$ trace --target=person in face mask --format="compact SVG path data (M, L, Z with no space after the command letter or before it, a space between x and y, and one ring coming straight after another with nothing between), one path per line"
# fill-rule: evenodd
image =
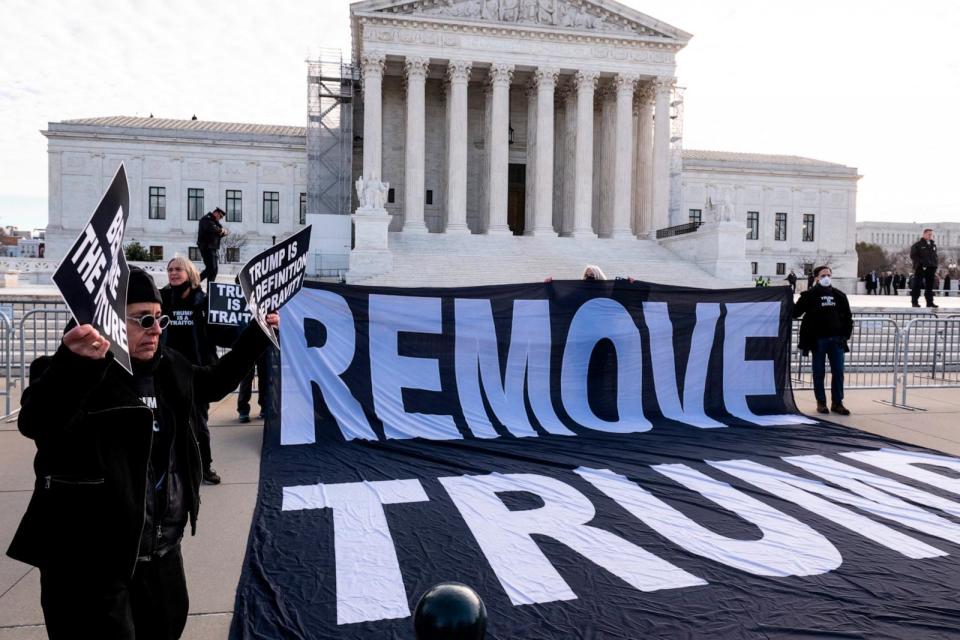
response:
M214 365L217 361L216 348L208 334L207 325L207 298L200 286L200 275L192 262L179 255L171 259L167 265L168 285L160 290L162 301L162 312L170 318L170 323L164 334L164 345L182 354L191 364L202 366ZM208 423L209 404L199 403L196 408L195 422L203 467L202 480L208 484L220 484L221 478L212 467L212 456Z
M798 346L805 356L812 352L812 373L818 412L822 414L833 412L842 415L850 415L849 411L843 404L844 354L849 351L848 343L853 329L852 315L847 297L844 293L832 286L832 270L827 266L818 266L813 271L815 282L814 286L801 294L793 309L793 318L802 318ZM831 406L827 408L824 381L825 377L825 367L827 358L830 364L832 381L831 388Z

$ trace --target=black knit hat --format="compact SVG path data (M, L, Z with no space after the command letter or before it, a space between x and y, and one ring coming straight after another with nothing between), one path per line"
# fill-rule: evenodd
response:
M131 266L130 269L126 305L144 302L154 302L162 305L162 300L159 292L152 278L146 271L139 267Z

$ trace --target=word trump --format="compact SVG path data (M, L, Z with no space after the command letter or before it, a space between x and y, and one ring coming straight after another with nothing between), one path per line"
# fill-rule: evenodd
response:
M315 397L319 395L345 440L498 438L504 436L575 435L575 427L610 433L638 433L652 429L643 397L653 398L662 417L702 429L722 427L731 419L759 425L808 424L808 418L788 414L780 401L784 381L774 357L785 354L782 301L691 303L682 318L672 318L669 303L645 300L630 304L607 297L592 297L556 310L551 299L517 299L498 305L497 324L491 299L369 294L364 309L352 308L344 297L330 290L306 289L284 309L282 400L281 445L315 443ZM613 345L613 362L600 371L591 363L600 344ZM590 390L603 378L611 410L599 412ZM431 408L430 414L410 409L410 398L426 398L418 406ZM722 402L707 402L709 393L722 387ZM771 411L758 410L755 400L768 397ZM372 415L381 423L382 439L368 417ZM358 324L357 313L366 315L366 324ZM566 332L554 336L558 321Z
M824 533L754 496L769 497L835 526L827 529L832 537L842 530L914 561L947 556L940 543L960 544L960 524L950 518L960 517L960 503L889 477L895 475L960 496L960 459L920 452L885 449L778 458L800 474L745 459L706 462L701 471L688 464L658 464L649 468L685 489L684 504L713 504L751 524L760 535L735 536L717 533L624 475L607 468L578 467L565 479L530 473L499 473L443 477L423 482L438 482L466 525L513 606L575 600L590 594L575 592L537 543L548 537L642 592L706 586L706 578L681 568L596 523L597 509L583 491L590 487L610 499L646 527L687 553L746 574L769 577L817 576L837 569L844 562L839 550ZM431 502L420 479L406 479L283 487L282 511L332 510L338 625L406 617L410 614L400 561L386 514L391 509L393 526L416 527L417 523L401 517L406 503ZM509 509L501 494L518 492L533 495L541 506L522 510ZM463 538L447 538L446 544L471 544ZM438 499L436 509L450 508L447 501ZM733 486L731 482L750 486L750 492ZM882 470L884 476L867 470L863 466Z

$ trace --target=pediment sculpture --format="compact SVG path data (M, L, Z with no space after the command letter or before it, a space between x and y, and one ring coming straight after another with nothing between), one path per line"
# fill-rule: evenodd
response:
M634 22L623 23L611 12L582 2L578 3L558 0L428 0L395 7L393 11L404 14L443 17L534 26L545 26L584 30L660 36L664 34Z

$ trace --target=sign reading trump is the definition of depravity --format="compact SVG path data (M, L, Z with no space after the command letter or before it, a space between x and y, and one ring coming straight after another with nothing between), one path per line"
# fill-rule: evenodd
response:
M257 255L244 266L239 275L240 285L253 317L278 349L279 344L273 331L266 323L265 319L268 314L278 310L302 288L307 264L309 243L312 226L307 227Z
M87 223L53 275L53 280L78 323L91 325L110 341L110 351L124 368L131 371L127 340L126 319L126 299L129 271L122 248L123 235L129 212L129 190L124 167L122 163L107 190Z

